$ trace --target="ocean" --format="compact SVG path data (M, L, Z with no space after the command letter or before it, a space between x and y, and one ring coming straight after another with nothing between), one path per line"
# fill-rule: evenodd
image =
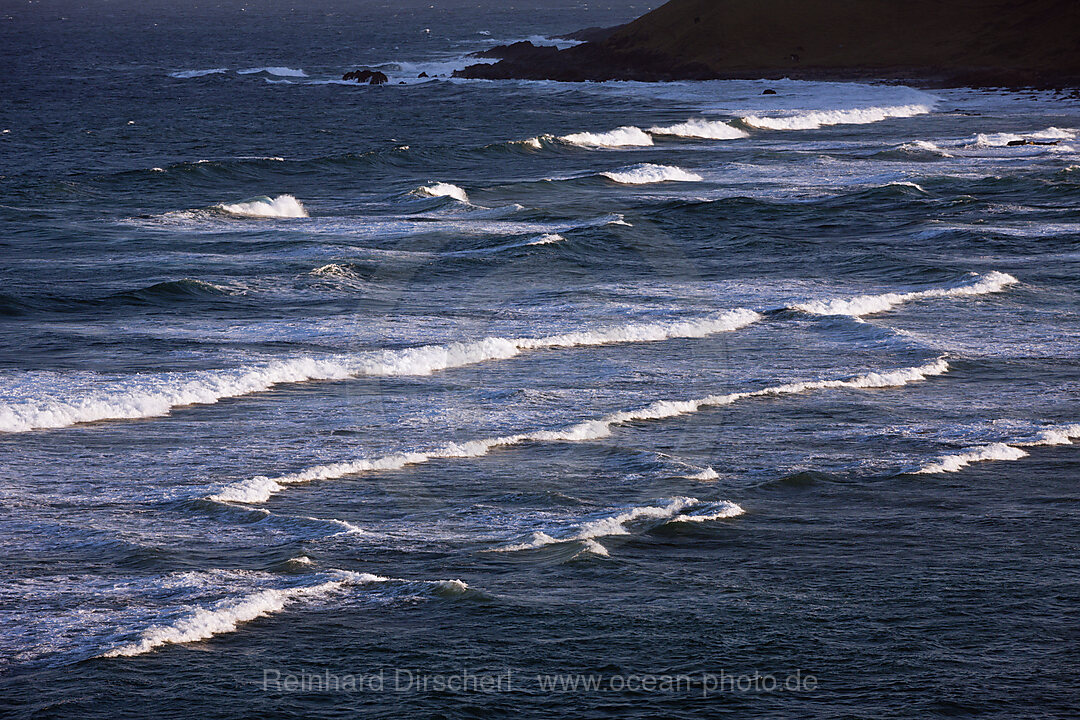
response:
M0 716L16 718L701 718L1069 717L1080 704L1080 452L1080 102L1055 93L782 80L580 84L450 79L471 53L504 43L626 22L648 9L641 3L347 2L39 2L0 8L0 643ZM355 68L381 69L391 80L378 88L339 80Z

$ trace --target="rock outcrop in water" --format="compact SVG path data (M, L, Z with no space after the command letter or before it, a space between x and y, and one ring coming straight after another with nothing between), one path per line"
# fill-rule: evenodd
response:
M1080 77L1080 3L1070 0L750 0L673 0L623 27L593 33L589 42L563 50L520 43L486 51L502 60L497 64L473 65L454 74L462 77L500 79L542 79L572 81L634 80L647 81L734 78L851 79L886 78L912 80L939 85L1063 87L1076 85Z
M380 71L366 70L358 70L345 73L341 78L346 81L353 80L359 83L367 83L373 85L380 85L388 82L388 77Z

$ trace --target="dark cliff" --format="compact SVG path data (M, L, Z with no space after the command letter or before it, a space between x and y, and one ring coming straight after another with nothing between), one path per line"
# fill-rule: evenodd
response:
M500 49L502 61L493 65L475 65L458 72L461 77L569 80L659 80L786 77L810 79L894 78L919 80L941 85L1074 86L1080 77L1080 3L1072 0L737 0L674 0L597 40L562 51L519 44Z

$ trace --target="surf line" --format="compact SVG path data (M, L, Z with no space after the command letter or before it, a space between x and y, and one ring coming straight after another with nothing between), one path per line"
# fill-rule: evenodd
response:
M746 399L797 394L812 390L837 389L870 389L899 387L948 372L950 368L945 356L923 365L854 375L841 379L801 381L771 386L756 390L709 396L688 400L659 400L635 410L620 411L553 430L543 430L442 445L429 450L396 453L380 457L319 465L298 472L277 477L259 476L227 485L205 498L215 502L252 504L265 502L289 486L378 471L393 470L446 458L472 458L484 456L497 447L509 447L527 443L564 442L582 442L611 436L613 428L634 422L658 420L699 412L703 409L730 405Z

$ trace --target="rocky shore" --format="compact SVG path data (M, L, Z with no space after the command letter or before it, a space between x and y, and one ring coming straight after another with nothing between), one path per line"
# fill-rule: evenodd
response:
M649 81L757 78L833 79L842 80L895 79L935 86L984 86L1074 88L1080 85L1080 4L1070 0L904 0L673 0L626 25L613 29L589 28L578 35L587 42L564 50L522 42L487 50L485 56L501 58L498 63L472 65L454 74L469 78L580 81L630 80Z

